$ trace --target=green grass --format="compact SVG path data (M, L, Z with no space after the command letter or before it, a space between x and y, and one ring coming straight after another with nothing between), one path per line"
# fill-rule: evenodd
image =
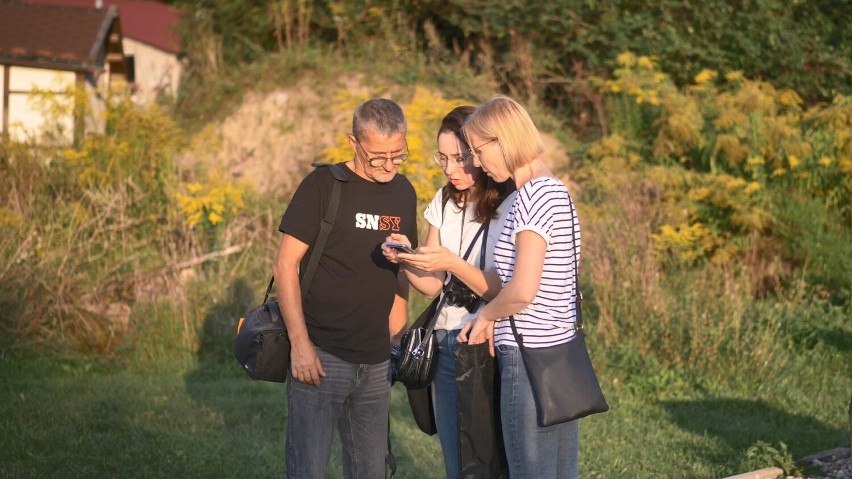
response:
M284 385L250 381L237 365L176 369L166 372L130 372L98 362L24 359L7 355L0 364L0 428L4 431L0 443L0 477L8 478L39 477L155 477L248 478L281 477L284 471L283 454L286 408ZM393 394L393 434L396 454L400 463L400 477L428 477L440 464L440 450L436 438L422 435L408 416L407 399L403 389L396 387ZM341 477L339 451L335 450L328 477Z
M285 385L251 381L232 358L234 316L256 304L255 289L237 281L225 288L200 288L192 304L209 304L207 311L197 311L198 318L182 318L181 309L165 303L138 309L131 319L135 332L114 355L90 360L66 351L38 352L15 343L0 343L0 478L150 477L247 478L282 477L286 404ZM769 456L748 459L747 449L758 444L787 445L791 459L848 444L847 408L852 390L852 330L836 312L804 327L788 329L776 340L789 344L782 366L766 364L766 375L746 373L737 357L721 362L712 371L691 371L684 367L667 369L619 350L606 350L599 338L591 336L590 349L612 410L581 421L581 475L586 478L718 478L776 464ZM401 478L443 477L443 466L438 439L420 433L410 415L404 389L398 384L393 390L391 414L392 440ZM342 477L339 445L335 446L327 477ZM428 303L419 294L412 295L411 318ZM198 345L194 353L186 348L187 342ZM589 318L594 336L594 317Z
M61 477L208 477L249 478L280 477L283 473L283 442L286 418L285 385L250 381L236 364L221 355L202 361L175 361L129 368L111 360L61 359L34 356L19 348L2 350L0 369L0 478ZM822 355L810 357L822 363L823 374L814 376L818 370L806 371L802 361L792 361L787 373L767 384L745 380L741 386L700 386L682 379L680 374L648 373L645 381L623 384L615 380L616 369L608 368L602 378L612 411L581 422L581 469L583 478L717 478L748 470L746 450L759 441L775 444L784 442L795 457L847 444L846 408L850 391L850 377L841 375L849 367L833 362L848 359L848 353L825 348ZM398 385L393 388L392 415L392 439L401 478L441 477L443 469L438 439L421 434L410 416L405 391ZM328 477L341 477L338 448L332 458Z

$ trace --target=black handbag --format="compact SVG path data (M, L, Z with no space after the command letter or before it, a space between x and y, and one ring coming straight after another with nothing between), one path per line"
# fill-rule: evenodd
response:
M563 344L541 348L526 348L523 344L523 337L517 331L513 315L510 319L511 328L519 347L531 385L536 407L537 421L540 426L549 426L571 421L597 413L607 412L609 408L601 389L586 347L582 319L582 294L578 293L576 303L576 322L575 337ZM575 283L579 292L578 256L575 243L574 265Z
M439 349L433 332L437 317L445 302L445 295L441 294L433 300L427 308L421 314L412 326L402 337L399 349L393 352L394 356L394 379L402 383L409 389L417 389L424 388L430 385L435 373L435 363Z
M267 302L274 283L274 276L269 283L262 304L248 313L239 321L234 348L234 354L237 361L252 379L276 382L286 382L290 367L290 355L291 347L285 324L277 302ZM303 299L308 290L329 234L332 230L340 198L341 182L347 180L345 174L338 169L343 166L314 163L314 167L328 167L335 180L329 202L303 276L299 282Z
M431 303L421 314L409 330L403 336L398 350L393 352L394 368L394 379L402 383L409 389L417 389L424 388L430 385L435 375L438 350L437 342L433 333L439 313L450 297L447 293L457 283L462 284L452 275L442 288L442 294ZM487 220L479 229L470 244L463 258L467 260L476 242L482 233L487 231L489 223Z
M285 382L287 377L290 363L290 351L291 347L279 306L277 302L266 302L275 280L271 280L268 287L262 304L242 317L238 326L234 350L235 357L252 379L276 382Z

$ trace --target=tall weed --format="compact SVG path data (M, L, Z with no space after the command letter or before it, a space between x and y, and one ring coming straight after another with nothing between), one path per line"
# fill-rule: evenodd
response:
M587 158L605 168L615 160L636 172L636 181L655 184L648 192L659 197L668 217L653 225L653 248L661 260L688 265L705 258L718 265L745 264L752 270L755 283L762 283L768 291L756 291L764 295L785 281L795 265L810 262L810 280L829 290L843 291L841 298L848 295L850 284L846 263L833 261L817 247L808 252L787 239L800 229L826 240L849 235L852 228L852 106L850 98L838 94L831 104L805 107L801 98L792 90L775 88L767 82L747 79L739 71L722 75L707 69L696 75L692 85L678 89L666 73L657 70L655 59L625 53L617 57L614 78L597 82L607 96L612 133L587 149ZM826 213L796 217L782 199L794 197ZM828 215L840 221L829 229L821 222Z
M644 172L629 168L625 159L608 157L593 165L586 165L578 175L583 188L579 201L584 233L583 275L593 329L592 343L601 346L608 356L603 362L612 368L612 374L642 382L664 370L702 372L701 377L723 382L736 377L759 377L770 380L784 371L789 356L786 352L788 331L797 315L804 320L819 312L810 310L795 289L780 287L774 297L762 302L753 301L761 285L755 278L754 266L747 263L715 263L693 256L689 262L661 257L655 248L655 230L677 213L677 205L658 181L650 181Z
M105 133L89 133L76 149L6 142L1 145L0 178L4 206L0 210L0 228L3 232L0 248L0 281L5 285L0 294L0 327L15 336L39 343L52 338L90 353L108 353L118 348L135 327L131 321L134 306L164 293L171 271L167 267L195 254L192 246L200 243L197 233L180 219L173 196L178 173L171 161L182 145L184 135L172 119L155 104L141 109L131 102L127 91L106 91Z

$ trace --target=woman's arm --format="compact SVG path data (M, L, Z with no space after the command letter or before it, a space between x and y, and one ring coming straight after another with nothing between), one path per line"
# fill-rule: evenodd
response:
M516 234L516 249L515 266L512 278L494 299L481 309L476 320L463 328L459 336L459 341L469 340L470 344L478 344L492 338L484 336L489 329L493 335L493 322L520 312L532 302L539 290L547 246L545 239L533 231L526 230Z
M427 246L421 247L417 255L401 254L400 259L405 261L409 265L423 271L448 271L469 287L473 292L487 300L493 299L500 292L502 283L496 272L485 272L474 266L444 247L428 245L427 241Z

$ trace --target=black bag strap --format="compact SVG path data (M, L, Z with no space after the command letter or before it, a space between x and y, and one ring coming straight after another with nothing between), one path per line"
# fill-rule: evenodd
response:
M577 243L577 234L576 230L577 216L576 208L572 200L571 205L572 238L573 246L574 279L576 295L575 296L575 331L581 334L584 330L582 318L582 312L581 303L583 298L579 288L579 273L578 264L579 251ZM523 337L517 331L513 314L509 318L512 331L516 341L520 347L523 347Z
M320 231L315 242L303 276L300 282L300 287L302 294L302 298L304 298L310 286L320 258L324 249L329 235L334 225L334 221L340 201L341 191L341 182L349 181L346 175L341 169L346 167L342 164L311 163L316 168L323 167L327 167L336 181L334 182L332 191L324 217L321 222ZM262 304L266 304L269 296L274 284L274 275L270 280Z
M488 236L488 232L490 225L490 220L484 223L484 227L483 238L481 245L480 258L479 266L480 270L484 270L485 266L485 257L486 253Z
M334 221L340 201L341 189L341 182L347 181L347 178L343 172L338 169L342 166L338 164L333 164L313 163L312 166L317 167L327 167L336 181L334 182L332 192L325 215L321 223L320 230L312 251L303 276L300 283L303 299L309 288L316 270L317 265L324 249L329 235L334 225Z
M583 297L579 284L579 261L578 263L579 253L578 240L577 236L576 225L578 222L576 208L572 199L571 204L572 218L571 216L572 226L573 258L574 268L575 298L575 330L581 333L584 329L582 317L582 310L581 305Z

